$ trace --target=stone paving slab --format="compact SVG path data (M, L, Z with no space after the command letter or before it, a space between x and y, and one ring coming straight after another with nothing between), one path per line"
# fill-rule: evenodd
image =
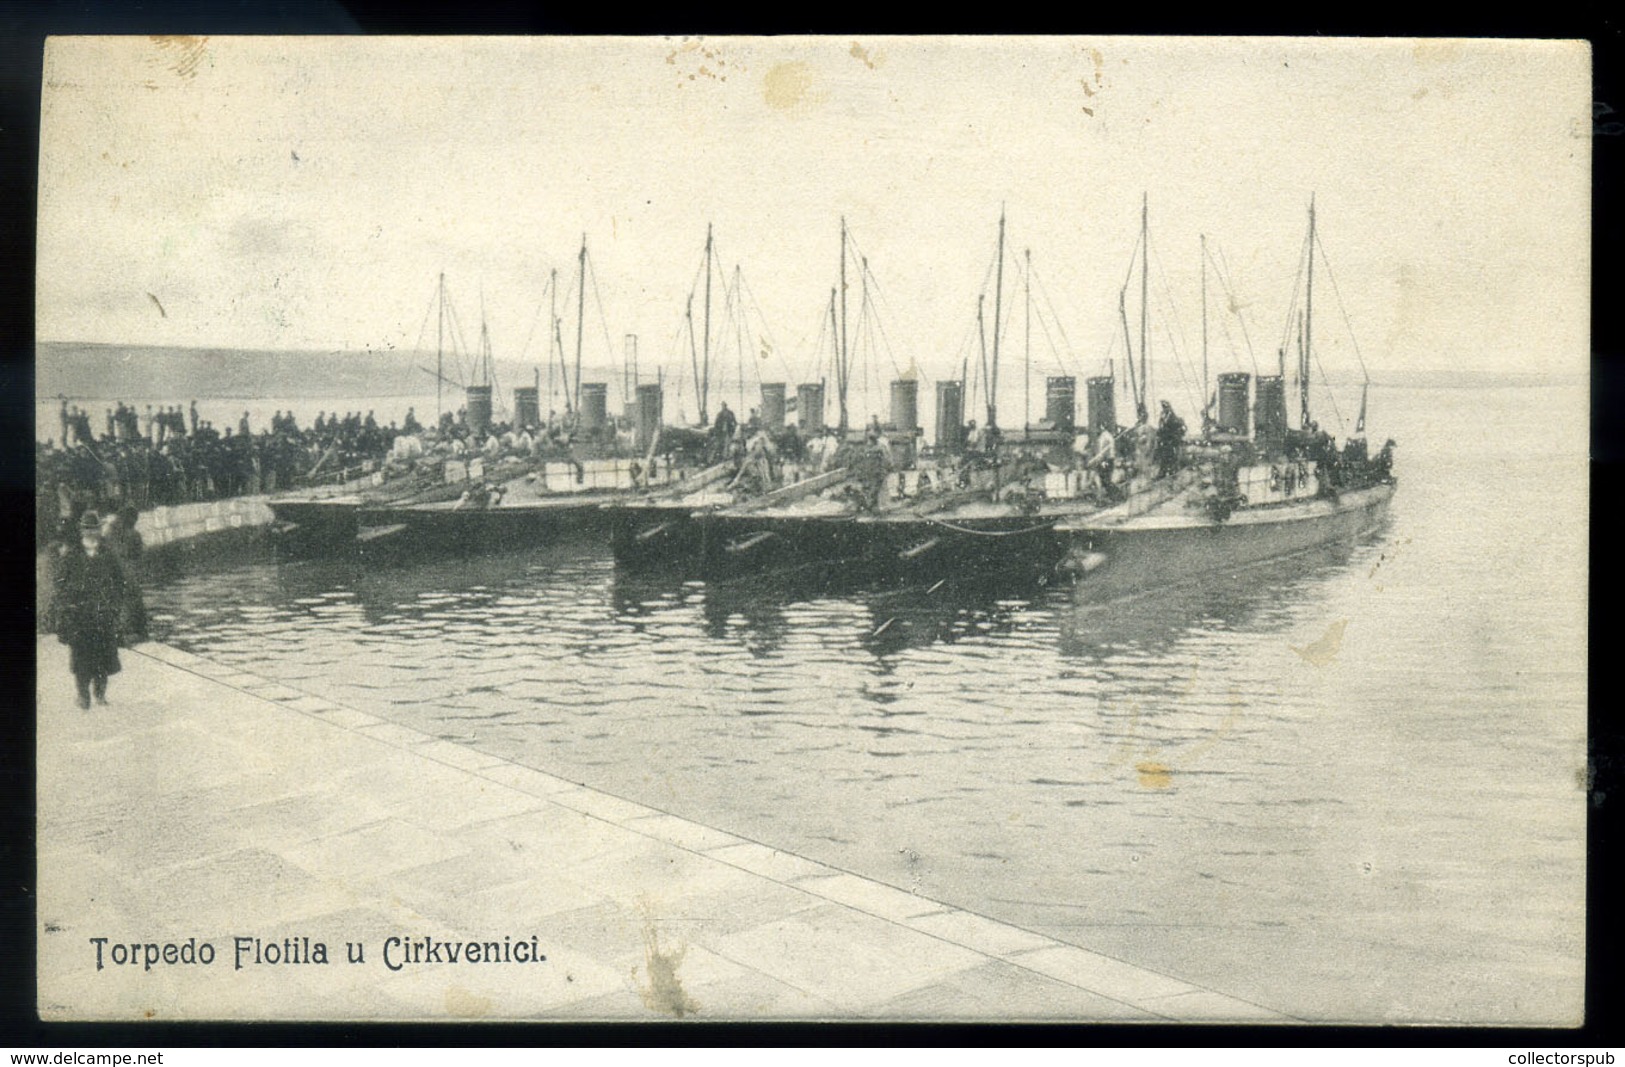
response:
M74 706L64 647L45 637L38 644L39 1012L44 1019L529 1020L818 1019L1165 1021L1292 1021L1267 1008L959 909L417 731L171 647L151 644L125 652L106 707L83 711ZM210 964L179 962L184 945L214 950ZM160 955L149 970L144 944Z

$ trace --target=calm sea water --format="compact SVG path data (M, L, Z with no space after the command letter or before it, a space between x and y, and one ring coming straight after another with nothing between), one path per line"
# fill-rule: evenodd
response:
M1400 440L1399 487L1387 526L1370 540L1111 604L1083 606L1062 586L929 594L730 587L618 573L605 547L585 541L507 555L366 570L347 562L256 564L174 578L148 591L156 637L420 729L705 823L1312 1020L1576 1021L1582 1000L1584 917L1587 397L1582 389L1374 391L1373 432Z

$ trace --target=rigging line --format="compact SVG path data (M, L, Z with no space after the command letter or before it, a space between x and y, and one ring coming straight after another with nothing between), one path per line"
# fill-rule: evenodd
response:
M1262 375L1250 339L1250 334L1243 312L1244 308L1239 304L1231 278L1227 260L1221 247L1215 248L1216 242L1210 245L1209 257L1216 267L1227 298L1227 308L1235 317L1242 332L1255 377ZM1221 319L1221 324L1225 324L1227 320ZM1213 258L1216 250L1217 258Z
M1066 350L1066 358L1074 363L1079 362L1076 351L1073 347L1050 297L1035 268L1033 272L1034 281L1038 283L1040 294L1054 322L1058 333ZM1060 353L1057 353L1057 362L1061 361ZM1065 372L1067 367L1063 364L1061 369Z
M606 357L612 366L606 369L613 370L614 354L613 343L609 334L596 272L596 267L589 252L587 259L587 269L592 281L596 307L600 316L600 322L606 345ZM620 376L624 389L625 377L625 370L624 365ZM629 402L632 398L626 397L623 391L623 403ZM623 364L625 358L623 352Z
M1165 321L1162 325L1171 347L1175 349L1175 357L1176 368L1179 374L1187 400L1191 399L1195 386L1193 385L1191 372L1187 362L1180 354L1172 333ZM1204 410L1204 403L1199 401L1192 409L1198 412Z
M461 322L456 310L456 306L448 293L446 303L447 317L449 321L453 355L456 363L460 381L466 387L469 381L470 376L464 362L467 345L463 336Z
M849 226L846 234L853 255L858 261L861 278L867 280L869 289L868 300L873 306L873 313L882 335L889 347L889 338L885 338L884 325L880 315L881 309L877 301L886 303L885 314L895 317L895 311L890 304L888 295L884 292L877 276L869 265L869 259L857 241Z
M491 387L494 411L504 415L508 413L496 371L494 352L494 345L491 341L489 328L485 316L484 296L482 287L481 299L482 317L482 350L480 358L484 370L485 384Z
M860 376L859 393L850 403L856 404L858 398L871 397L878 373L874 351L871 305L866 293L860 299L858 307L858 319L851 340L852 347L848 350L849 369L848 376L848 389L852 390L851 365L856 361Z
M679 370L677 378L674 408L677 423L682 424L687 421L682 410L683 389L687 368L687 363L679 357L677 363ZM685 331L685 326L680 326L677 332L676 343L680 348L682 335Z
M1354 330L1328 257L1317 233L1314 244L1320 249L1322 261L1338 302L1365 382L1370 383L1370 377L1363 359Z
M726 399L725 359L727 347L737 347L737 331L733 329L735 324L734 315L735 311L731 279L719 267L717 276L721 279L723 306L717 318L717 349L715 354L718 371L716 378L716 390L719 400ZM738 384L741 391L743 390L743 375ZM735 416L743 416L744 412L740 411Z
M1183 354L1183 348L1188 346L1188 340L1183 333L1183 325L1163 268L1161 255L1155 258L1161 288L1158 294L1167 313L1160 324L1174 353L1175 362L1187 399L1191 397L1193 369ZM1169 319L1180 328L1180 337L1176 340ZM1193 410L1202 411L1205 405L1205 398L1201 398ZM1147 243L1148 264L1150 247Z
M740 388L743 397L747 378L745 371L747 365L755 379L759 396L762 379L760 368L760 360L754 355L754 345L747 345L750 336L748 313L744 288L742 268L737 263L734 276L735 284L735 339L737 347L737 356L741 378Z
M780 346L768 320L752 288L741 272L741 282L751 306L754 310L762 330L762 337L779 361L789 379L793 379L794 375L784 350Z
M878 395L880 370L874 355L877 346L874 335L874 320L872 302L866 299L860 302L859 333L865 356L863 367L864 373L864 393L873 402L873 398Z
M796 374L796 365L808 365L812 364L812 370L817 371L817 356L824 346L824 342L825 309L819 309L819 330L812 344L812 357L808 360L808 339L812 337L812 330L803 330L796 340L796 364L792 366L786 356L785 363L790 371L790 380L794 383L806 382L809 378L800 377Z
M831 300L821 307L819 317L820 328L812 350L811 371L808 382L817 382L823 377L824 363L824 347L826 337L831 337L831 317L830 312L833 302L833 294ZM832 338L831 345L839 343Z
M709 269L709 258L702 254L702 263L696 266L690 289L688 306L691 310L694 299L699 294L702 272ZM698 381L696 381L696 390L698 390Z
M978 410L976 401L979 395L979 387L986 382L987 351L985 311L985 293L978 300L978 314L975 321L976 341L976 351L971 361L973 368L967 396L968 412L974 412Z
M548 288L553 283L550 277L548 282L544 283L538 302L533 320L518 358L519 362L523 362L528 354L529 347L534 335L536 326L539 321L542 304L548 294Z
M885 314L895 317L895 312L880 284L878 277L868 265L868 261L866 257L860 259L862 275L867 281L869 293L868 300L872 307L871 312L890 361L896 373L901 374L889 336L885 328L884 321L878 301L886 303ZM854 251L860 251L854 244Z
M1058 368L1064 375L1068 368L1063 364L1050 332L1047 320L1041 310L1037 320L1044 335L1045 341L1049 346Z
M871 332L878 330L880 342L884 345L885 353L897 377L901 378L901 371L888 335L885 330L878 306L875 302L875 296L885 297L879 293L879 282L864 262L864 272L870 283L869 311L871 322ZM870 344L875 344L872 336Z
M1120 339L1118 331L1114 329L1108 332L1108 340L1105 353L1099 358L1104 365L1101 369L1114 368L1114 358Z
M869 343L871 353L880 350L884 345L888 361L893 367L894 379L900 379L902 374L894 356L886 342L880 327L878 312L871 302L868 320ZM885 387L881 380L882 372L877 360L871 359L876 380L876 393L872 402L885 410Z
M1233 337L1229 329L1228 317L1221 315L1219 323L1225 345L1231 357L1231 363L1237 362L1238 350L1234 343ZM1255 365L1254 375L1257 376L1257 370Z
M742 267L737 264L733 277L734 318L732 322L736 349L737 362L741 380L740 387L742 407L747 403L745 388L748 377L745 371L747 363L748 309L745 300ZM761 380L759 362L753 355L748 361L749 368L754 374L759 391Z
M1174 354L1174 360L1187 400L1192 397L1194 369L1183 353L1187 340L1183 335L1182 324L1171 291L1167 286L1160 255L1157 259L1159 278L1162 283L1161 298L1167 314L1161 317L1160 325ZM1177 340L1169 323L1170 319L1181 328L1181 335ZM1193 410L1200 411L1204 409L1205 398L1200 398Z
M1156 258L1157 273L1162 287L1162 296L1169 314L1179 331L1180 340L1186 349L1190 348L1188 338L1184 331L1184 322L1174 297L1172 289L1167 280L1163 258L1159 252ZM1180 355L1176 349L1176 356Z
M1160 324L1174 354L1174 361L1188 400L1192 394L1195 371L1191 361L1183 355L1184 338L1176 338L1166 318ZM1205 398L1199 398L1195 411L1203 410ZM1167 303L1172 309L1171 298Z
M1141 234L1137 233L1133 244L1124 282L1119 295L1119 315L1123 329L1123 341L1125 353L1125 361L1132 393L1137 409L1148 408L1149 399L1146 394L1145 383L1139 382L1134 365L1135 358L1127 313L1127 294L1132 283L1136 265L1141 251Z
M426 331L428 318L432 316L438 297L438 281L436 287L436 295L432 297L426 310L417 339L412 350L414 354L421 352Z
M423 344L426 333L428 319L435 310L435 303L438 296L438 280L436 290L436 296L431 298L418 334L411 351L414 356L424 351ZM417 368L412 364L408 364L405 374L409 384L417 377L411 371Z
M1304 278L1309 249L1309 238L1307 233L1304 237L1287 316L1287 320L1283 329L1280 348L1286 348L1296 334L1296 314L1304 285Z
M1331 405L1338 424L1339 436L1345 436L1345 424L1336 400L1335 393L1331 386L1323 366L1318 352L1313 352L1312 354L1316 367L1320 372L1322 383L1322 391Z

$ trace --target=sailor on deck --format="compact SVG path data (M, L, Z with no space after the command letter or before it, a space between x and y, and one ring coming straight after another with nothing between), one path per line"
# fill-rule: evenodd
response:
M1186 428L1184 421L1175 413L1168 401L1161 401L1161 415L1156 435L1156 459L1159 477L1167 477L1177 472L1180 460L1180 450L1183 444Z
M723 400L712 427L713 445L713 455L718 462L727 457L729 444L737 429L737 418Z

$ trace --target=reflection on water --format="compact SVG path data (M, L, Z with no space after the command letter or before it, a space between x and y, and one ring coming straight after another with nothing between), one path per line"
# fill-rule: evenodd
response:
M867 590L830 581L706 584L676 575L618 573L606 548L588 538L531 551L363 570L349 560L255 565L169 580L150 593L156 636L385 717L764 842L1306 1017L1528 1021L1577 1001L1583 929L1584 795L1573 786L1584 750L1584 529L1552 521L1583 494L1584 472L1527 459L1548 424L1505 419L1487 438L1428 442L1421 417L1390 524L1372 538L1100 605L1081 603L1064 583ZM1472 479L1486 455L1526 507L1510 511Z

